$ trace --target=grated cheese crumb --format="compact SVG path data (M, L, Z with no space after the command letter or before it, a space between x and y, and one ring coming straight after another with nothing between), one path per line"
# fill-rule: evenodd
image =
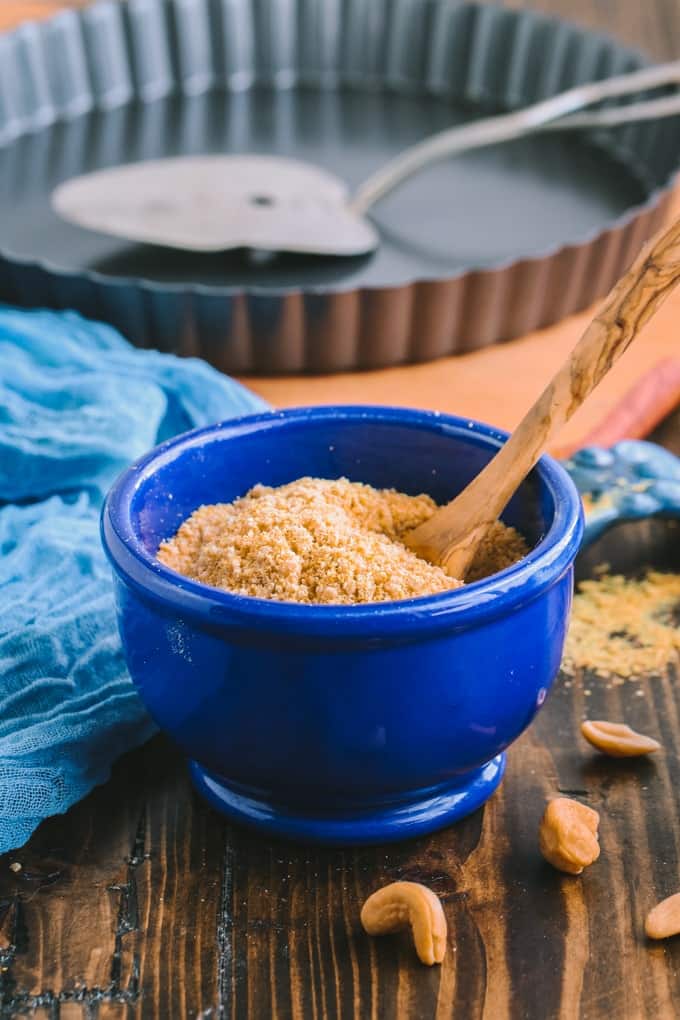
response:
M575 596L571 620L567 637L563 668L572 674L578 669L587 669L602 677L613 678L616 684L628 677L645 674L658 674L673 662L677 663L680 652L680 629L675 618L680 602L680 575L649 570L641 579L628 579L621 575L604 575L581 583Z
M455 589L462 584L406 547L399 539L433 514L437 504L427 495L410 496L391 489L382 490L346 479L328 480L307 477L276 488L257 485L235 503L200 506L181 526L174 537L160 545L157 558L167 566L195 580L237 594L291 602L326 604L353 604L406 599ZM502 569L526 555L527 545L518 532L498 521L492 528L467 577L473 581Z

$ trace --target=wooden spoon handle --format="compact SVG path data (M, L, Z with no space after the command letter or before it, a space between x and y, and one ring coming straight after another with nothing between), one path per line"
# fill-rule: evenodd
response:
M631 267L614 288L568 358L502 448L462 493L407 536L407 544L425 558L441 565L453 576L464 577L479 543L538 459L546 446L611 368L680 280L680 218L645 247Z
M559 458L569 458L581 448L593 445L608 447L625 439L639 439L647 437L660 423L680 405L680 358L664 358L637 379L608 412L604 418L598 422L585 434L561 443L556 448L551 446L552 455Z

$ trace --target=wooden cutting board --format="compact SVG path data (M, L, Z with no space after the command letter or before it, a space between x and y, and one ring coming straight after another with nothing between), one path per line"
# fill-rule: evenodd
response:
M70 6L83 6L87 0L0 0L0 30L10 28L23 20L37 19L54 14L57 10Z
M572 348L595 308L504 345L497 345L482 351L425 364L377 371L317 377L252 378L242 380L276 407L330 403L375 403L427 408L477 418L511 430ZM565 454L588 441L613 442L620 438L645 435L680 402L680 291L675 293L593 395L568 424L553 452ZM42 17L81 0L0 0L0 29L7 28L25 18ZM680 216L680 190L675 205L675 214Z
M0 0L0 30L10 28L22 20L35 19L47 16L60 8L75 5L78 0L68 3L63 0Z

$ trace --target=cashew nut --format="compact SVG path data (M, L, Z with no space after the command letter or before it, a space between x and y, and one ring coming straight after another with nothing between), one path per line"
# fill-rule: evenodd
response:
M361 911L361 922L368 935L381 935L390 933L411 926L416 952L422 963L429 965L442 962L446 949L447 925L441 902L431 890L419 883L401 881L392 883L376 891L366 900Z
M593 746L608 756L619 758L640 756L658 751L661 746L658 741L645 735L638 733L625 724L606 721L585 720L581 725L581 732L584 738Z
M559 796L548 803L540 825L539 836L539 847L544 858L557 869L573 875L579 874L599 857L600 851L598 832L599 816L597 812L577 801Z
M680 894L675 894L658 903L649 913L646 918L645 929L647 936L652 939L663 939L680 933Z

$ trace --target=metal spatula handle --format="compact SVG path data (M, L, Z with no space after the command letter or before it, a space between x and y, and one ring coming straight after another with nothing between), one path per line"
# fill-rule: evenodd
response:
M596 102L680 82L680 60L576 87L520 110L483 119L442 131L407 149L370 177L357 191L350 204L355 214L364 215L371 206L404 181L426 167L450 155L522 137L548 127L555 129L590 128L600 126L608 126L680 113L680 95L639 102L621 108L574 116L568 116Z

